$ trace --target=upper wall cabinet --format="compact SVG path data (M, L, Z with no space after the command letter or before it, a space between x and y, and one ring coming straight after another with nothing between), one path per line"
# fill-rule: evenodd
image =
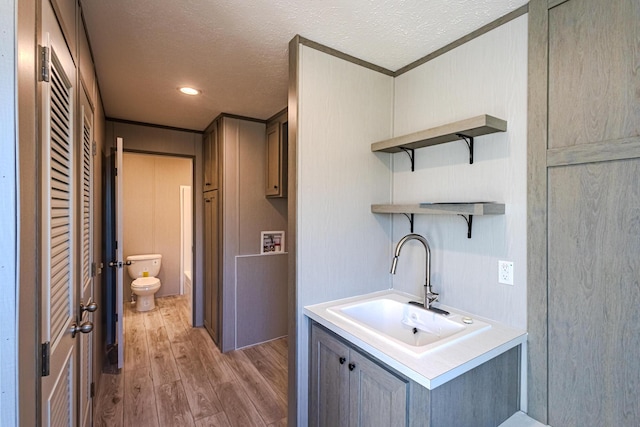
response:
M218 173L219 169L218 155L219 149L219 134L218 121L215 121L211 127L205 134L203 141L204 173L203 192L218 189L219 185Z
M288 158L287 154L288 144L288 132L287 113L285 112L267 124L266 139L266 169L265 192L266 197L271 198L283 198L287 197L287 164Z

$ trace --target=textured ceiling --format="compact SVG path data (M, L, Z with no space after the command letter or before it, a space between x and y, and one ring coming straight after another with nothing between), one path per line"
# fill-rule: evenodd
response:
M115 118L202 131L220 112L266 119L287 106L288 43L296 34L393 71L414 61L527 3L525 0L175 0L80 0L92 48L106 115ZM175 88L187 84L203 92L198 98L181 95Z

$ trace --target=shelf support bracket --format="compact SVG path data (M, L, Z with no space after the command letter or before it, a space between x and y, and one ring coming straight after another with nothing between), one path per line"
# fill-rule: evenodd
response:
M465 141L468 147L470 155L469 162L469 164L473 164L474 148L474 137L470 136L467 136L460 133L459 133L455 135L457 136Z
M462 214L457 214L460 216L466 221L468 229L467 237L470 239L472 236L472 231L473 215L470 215L466 216Z
M405 214L407 213L403 214L409 221L410 225L410 233L413 233L414 231L413 224L414 226L414 214Z
M404 147L398 147L402 150L409 156L411 163L411 170L413 173L415 164L414 159L415 161L414 153L414 149L412 149Z

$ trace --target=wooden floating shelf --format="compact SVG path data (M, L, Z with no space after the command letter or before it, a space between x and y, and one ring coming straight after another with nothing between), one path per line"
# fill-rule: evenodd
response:
M481 115L475 117L420 131L413 133L377 142L371 145L372 152L388 152L393 153L436 145L464 139L463 136L471 139L475 137L500 132L505 132L507 129L507 121L488 115ZM469 149L472 153L472 144Z
M468 203L432 203L410 204L375 204L371 205L371 212L385 214L404 214L409 219L410 223L411 232L413 232L413 214L440 215L460 215L466 220L468 228L468 238L471 238L472 224L474 215L482 216L485 215L503 215L505 212L505 204L490 202L472 202Z
M411 204L375 204L371 205L371 213L419 214L462 215L500 215L505 213L505 204L489 202L476 202L474 203L433 203Z

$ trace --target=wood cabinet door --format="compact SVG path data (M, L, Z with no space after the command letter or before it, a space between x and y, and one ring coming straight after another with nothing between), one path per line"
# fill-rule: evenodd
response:
M218 150L220 137L217 122L215 122L213 126L213 130L205 135L203 139L203 158L204 156L203 169L204 174L203 177L203 190L205 192L217 189L219 184L218 173L219 168L218 161Z
M276 197L280 195L282 190L281 175L281 138L280 123L276 122L267 129L266 142L266 177L265 192L266 196L271 196Z
M309 425L313 427L340 427L348 425L349 400L349 371L348 367L350 348L317 326L313 326L311 337L311 367L310 378L311 386L309 415Z
M356 351L352 350L350 356L348 367L350 371L350 415L349 426L356 427L376 426L383 427L398 427L407 425L407 400L409 383L369 359Z
M218 236L219 208L218 191L205 192L204 205L204 227L205 231L204 248L204 324L216 344L219 342L219 261L218 253L219 247Z
M530 237L535 244L528 249L533 272L528 284L531 382L529 413L553 426L640 425L640 403L637 392L640 381L640 328L638 321L640 302L640 183L640 80L639 65L640 3L636 0L574 0L545 2L530 2L531 53L530 93L536 101L530 105L530 169L534 178L530 183ZM540 239L540 228L537 224L545 224L545 239Z

